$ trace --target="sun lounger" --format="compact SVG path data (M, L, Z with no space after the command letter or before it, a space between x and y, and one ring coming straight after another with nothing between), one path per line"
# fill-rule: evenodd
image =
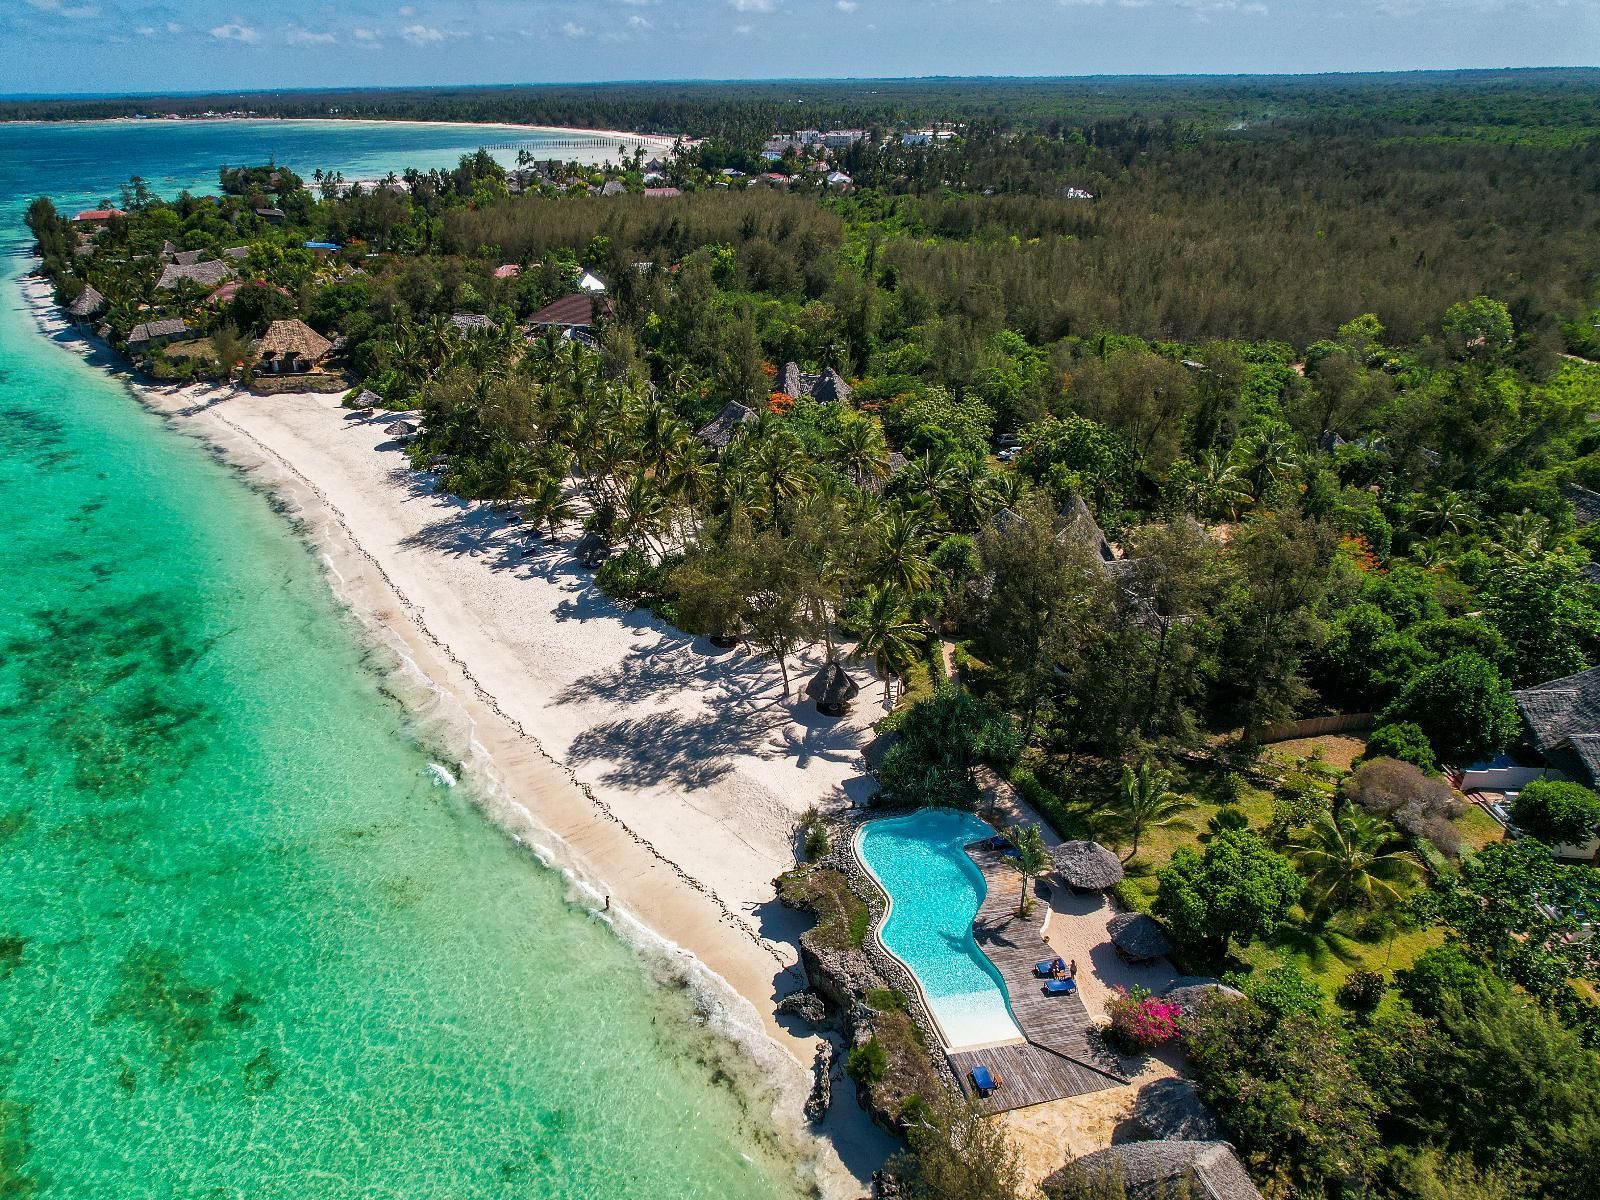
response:
M1059 972L1065 973L1066 969L1066 964L1060 957L1048 960L1044 960L1035 964L1034 971L1035 975L1042 978L1052 976Z
M976 1065L971 1070L970 1074L973 1083L980 1096L987 1096L996 1090L1003 1082L1001 1078L993 1074L986 1066Z
M1075 994L1078 989L1074 979L1052 979L1046 982L1043 989L1047 995L1068 995Z
M987 847L992 850L1003 850L1009 847L1009 841L1004 836L996 835L988 839L987 843Z

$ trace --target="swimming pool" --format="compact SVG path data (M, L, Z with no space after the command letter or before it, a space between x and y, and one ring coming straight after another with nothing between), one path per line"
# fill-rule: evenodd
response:
M987 889L982 875L961 847L992 835L992 829L969 813L931 807L906 816L872 821L863 826L856 838L856 853L890 898L890 909L877 934L884 947L910 969L921 987L931 1013L949 1049L1019 1039L1023 1036L1011 1013L1003 980L973 940L971 925Z

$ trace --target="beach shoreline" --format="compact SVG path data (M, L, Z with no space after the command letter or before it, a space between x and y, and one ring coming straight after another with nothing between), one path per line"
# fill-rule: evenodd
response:
M413 683L415 693L398 697L453 753L491 817L547 865L566 873L570 897L694 987L707 1023L747 1050L751 1075L776 1089L779 1127L798 1132L817 1037L788 1028L773 1012L776 997L805 983L796 940L806 921L777 904L771 879L794 863L797 826L806 807L850 804L869 789L858 754L882 703L882 685L861 668L863 689L851 718L833 723L803 702L781 697L776 666L741 652L719 652L644 613L624 610L600 593L562 545L525 550L526 534L490 508L432 494L430 478L411 471L395 441L382 432L396 414L364 419L339 406L341 397L302 393L265 397L209 385L163 387L134 380L109 350L74 330L53 304L48 282L28 277L21 287L42 334L116 373L142 403L178 431L197 438L275 502L321 559L335 595ZM809 1163L825 1195L858 1195L888 1145L846 1095L839 1097ZM800 682L808 666L790 664Z
M634 132L616 130L503 122L452 121L395 117L376 118L251 116L237 117L219 115L183 117L175 121L159 117L106 117L53 120L29 119L0 121L0 125L37 126L126 124L160 126L172 125L263 122L356 125L396 125L505 131L509 133L532 133L587 136L633 140L649 144L660 151L667 151L684 135Z

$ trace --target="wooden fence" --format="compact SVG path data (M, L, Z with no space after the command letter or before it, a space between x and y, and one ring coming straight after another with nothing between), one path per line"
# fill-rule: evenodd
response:
M1281 723L1265 727L1259 732L1258 740L1263 743L1270 743L1305 738L1364 731L1372 729L1376 714L1368 713L1334 714Z

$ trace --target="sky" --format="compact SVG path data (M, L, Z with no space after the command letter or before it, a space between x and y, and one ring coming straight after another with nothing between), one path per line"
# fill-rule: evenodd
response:
M1600 64L1600 0L586 0L268 0L0 0L0 94L664 79L949 75L1069 75L1111 73L1256 73Z

